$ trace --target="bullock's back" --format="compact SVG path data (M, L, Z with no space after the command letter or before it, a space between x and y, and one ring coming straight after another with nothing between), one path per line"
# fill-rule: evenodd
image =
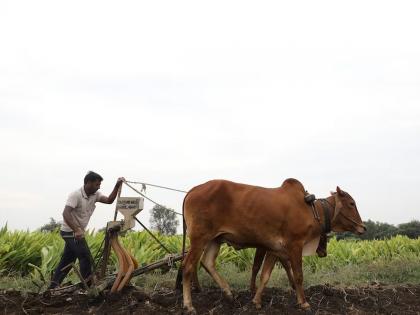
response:
M296 215L300 208L307 207L304 202L304 187L298 180L292 179L286 179L280 188L267 188L232 182L225 180L213 180L195 187L189 191L184 201L184 213L186 222L188 227L194 226L209 227L216 229L230 229L234 227L247 229L260 228L284 229L288 222L292 222L296 219Z

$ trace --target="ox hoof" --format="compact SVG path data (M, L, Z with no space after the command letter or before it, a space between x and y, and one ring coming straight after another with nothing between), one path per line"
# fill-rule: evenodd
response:
M224 297L227 301L232 302L234 301L234 298L232 292L228 291L230 292L226 292L225 290L224 295Z
M252 300L252 301L254 304L257 310L260 310L262 307L261 302L255 301L257 300Z
M299 304L299 307L300 309L309 311L311 308L309 304L310 303L304 302L306 303Z
M194 307L188 307L184 306L183 312L182 312L183 314L192 315L196 315L197 313Z

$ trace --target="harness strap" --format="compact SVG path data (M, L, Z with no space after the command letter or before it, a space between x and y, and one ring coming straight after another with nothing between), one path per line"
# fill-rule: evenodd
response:
M313 215L315 219L319 222L320 222L320 219L318 211L317 211L315 206L315 202L311 202L311 206Z
M327 204L330 204L324 199L319 199L323 208L324 216L323 231L326 235L327 234L331 232L331 223L330 212L329 208Z
M329 208L329 206L333 209L335 208L329 203L327 199L315 199L315 195L306 193L305 198L305 202L310 203L313 215L316 220L321 224L320 216L318 210L316 209L315 202L319 200L323 209L324 217L324 221L322 225L322 233L327 234L331 232L331 212Z

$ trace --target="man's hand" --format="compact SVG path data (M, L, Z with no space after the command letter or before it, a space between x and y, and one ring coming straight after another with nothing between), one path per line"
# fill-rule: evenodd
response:
M119 177L115 185L113 190L109 196L107 196L109 197L103 196L99 199L99 203L100 202L108 204L112 204L114 201L120 188L121 188L122 184L125 180L125 178L123 177Z
M117 181L117 185L120 186L121 186L121 185L125 180L125 178L123 177L119 177Z
M81 240L84 236L84 231L80 228L79 228L74 232L74 236L76 240Z

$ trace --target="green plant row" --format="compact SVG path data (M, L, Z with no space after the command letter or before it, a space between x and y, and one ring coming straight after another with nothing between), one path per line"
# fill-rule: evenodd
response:
M0 274L18 274L24 276L35 272L47 277L57 265L63 249L64 243L58 232L46 233L47 232L8 231L6 226L0 229ZM336 270L342 266L398 260L411 259L420 259L420 239L410 239L404 236L397 236L387 240L361 241L350 240L338 241L334 238L329 241L328 248L328 256L324 258L319 258L315 256L304 257L304 266L313 271L324 269ZM131 232L120 238L123 245L134 255L141 265L145 265L163 258L168 254L164 250L146 231L140 232ZM225 263L232 264L242 271L248 269L252 265L255 249L236 250L226 245L222 245L217 264ZM155 234L160 241L173 253L180 253L182 246L182 235L168 236ZM105 235L101 232L92 232L85 236L94 257L99 251ZM115 266L116 258L113 254L111 260Z

